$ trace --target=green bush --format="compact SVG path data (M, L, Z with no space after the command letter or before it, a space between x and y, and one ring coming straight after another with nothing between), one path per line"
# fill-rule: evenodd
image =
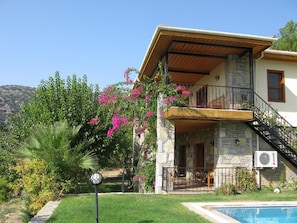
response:
M11 186L14 190L16 194L22 193L24 199L26 203L24 213L27 215L33 216L49 201L54 200L58 198L62 195L65 190L68 190L67 181L64 186L64 184L58 184L55 179L55 175L47 170L46 166L44 161L40 160L34 159L35 160L22 162L17 166L15 168L17 172L21 177L14 182Z
M294 181L288 184L288 188L293 189L291 190L296 190L297 188L297 181L294 180Z
M237 194L237 191L236 186L231 183L226 183L222 185L220 186L222 187L217 188L215 191L216 194L219 195L233 195Z
M256 184L255 172L253 171L251 171L246 168L238 168L236 171L236 185L238 190L243 191L253 191L258 189L257 182Z
M8 181L2 178L0 178L0 203L1 203L7 200L10 190L8 185Z
M144 177L145 178L144 187L145 192L149 193L153 192L154 188L155 174L155 162L154 162L150 161L152 162L148 162L144 165L142 174Z

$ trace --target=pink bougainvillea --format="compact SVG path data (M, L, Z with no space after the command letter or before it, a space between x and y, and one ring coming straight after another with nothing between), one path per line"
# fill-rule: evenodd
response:
M136 100L141 94L143 90L143 88L141 87L136 87L136 88L132 90L130 98L133 100Z
M182 90L182 94L185 95L190 95L191 92L189 91L184 90L183 92Z
M119 116L119 112L118 110L114 110L114 116L112 118L112 128L109 129L107 133L107 137L112 137L114 134L114 132L120 129L122 125L128 125L129 123L129 117L126 117L122 116L124 117Z
M176 101L176 97L174 96L170 96L169 100L171 101L169 102L173 102Z
M181 91L185 90L185 86L179 85L177 85L175 89L177 91Z
M150 111L146 113L145 117L150 117L154 115L154 112L152 111Z
M97 117L95 117L90 120L90 125L97 125L99 121L99 118Z
M109 87L105 88L103 92L99 95L98 100L99 103L104 106L107 107L111 104L109 103L115 103L117 100L117 96L112 93L113 91L113 86L107 86Z
M149 96L145 96L144 100L146 100L144 101L148 103L152 100L151 99Z
M131 68L127 68L124 73L124 77L126 81L125 82L126 85L129 85L133 84L133 81L130 77L130 72L134 70Z
M168 98L164 98L163 101L164 104L167 105L169 104L169 99Z

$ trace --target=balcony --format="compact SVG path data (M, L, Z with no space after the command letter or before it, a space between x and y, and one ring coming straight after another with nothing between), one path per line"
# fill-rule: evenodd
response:
M219 121L228 121L245 122L253 120L253 111L250 110L252 98L250 97L252 96L250 88L232 87L208 85L180 85L176 86L173 86L179 89L184 101L171 107L166 111L165 116L166 119L174 121L177 131L179 132L191 130L200 126L207 127Z

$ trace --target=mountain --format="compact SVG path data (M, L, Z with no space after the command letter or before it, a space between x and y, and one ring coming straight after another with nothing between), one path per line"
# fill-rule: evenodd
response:
M33 95L36 89L31 87L26 86L12 85L2 85L4 86L0 86L0 126L7 124L9 114L17 114L17 113L20 109L22 104L28 104L32 93Z

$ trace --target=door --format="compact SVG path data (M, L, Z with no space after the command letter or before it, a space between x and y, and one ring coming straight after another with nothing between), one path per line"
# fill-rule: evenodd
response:
M202 143L200 144L196 144L195 153L196 153L195 157L196 159L196 163L195 167L198 168L204 168L204 144Z
M202 87L197 91L196 95L196 99L197 107L203 107L203 108L207 107L207 85L206 85Z
M182 145L178 147L178 160L177 158L178 162L177 164L178 168L178 175L185 175L186 165L186 145Z

